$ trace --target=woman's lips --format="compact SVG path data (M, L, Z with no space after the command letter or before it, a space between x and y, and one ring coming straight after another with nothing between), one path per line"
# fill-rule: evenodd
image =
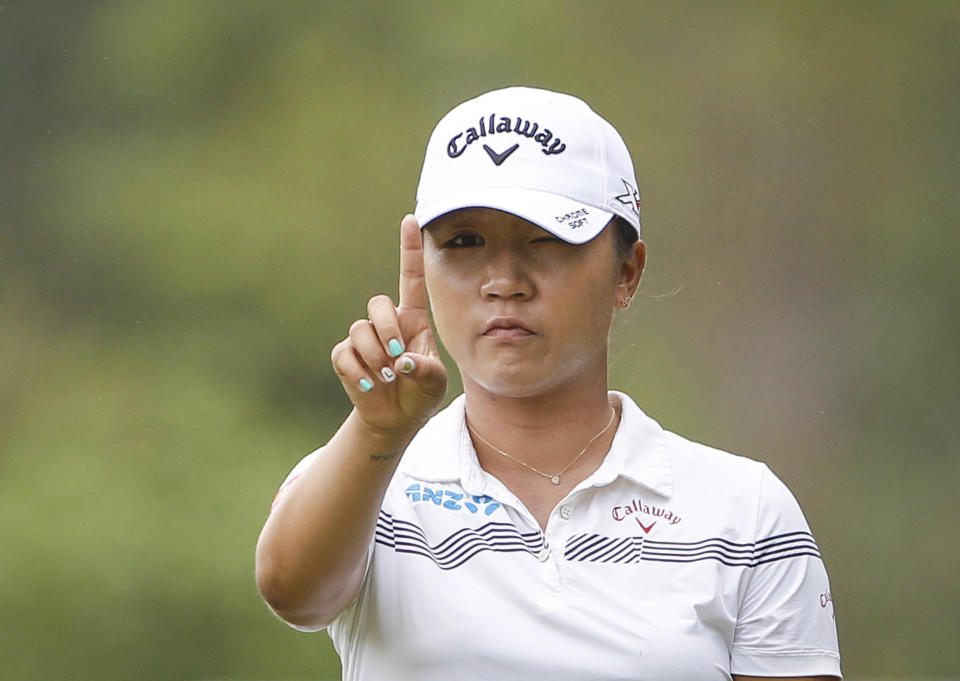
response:
M517 339L529 337L534 335L532 332L522 327L493 327L485 332L485 336L496 339Z
M512 339L521 339L536 335L534 332L522 324L519 319L509 318L498 318L491 321L482 335L495 339L509 340Z

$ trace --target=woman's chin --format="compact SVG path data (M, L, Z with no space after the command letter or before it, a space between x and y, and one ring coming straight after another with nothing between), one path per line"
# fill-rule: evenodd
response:
M605 367L606 357L604 353L593 355L582 351L573 353L580 361L557 361L546 353L536 357L507 356L505 352L498 358L482 357L475 362L457 362L465 390L475 386L495 397L517 399L551 395L566 390L580 390L595 383L598 376L606 377Z
M486 372L482 375L468 376L462 373L462 377L465 388L471 383L494 397L509 399L519 399L535 397L549 393L558 387L561 382L556 373L548 373L535 371L530 367L501 367L494 371Z

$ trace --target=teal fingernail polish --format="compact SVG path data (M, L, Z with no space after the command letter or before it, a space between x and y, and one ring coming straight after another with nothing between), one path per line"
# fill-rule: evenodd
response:
M402 343L396 338L389 340L388 344L388 348L389 352L392 357L396 357L403 353L404 349Z
M362 378L359 382L360 389L364 392L369 392L374 387L372 382L366 378Z

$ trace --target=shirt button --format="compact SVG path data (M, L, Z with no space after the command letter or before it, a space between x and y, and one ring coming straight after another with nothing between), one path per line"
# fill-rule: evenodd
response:
M566 520L571 518L573 514L572 509L567 505L563 505L560 509L560 516Z
M537 557L540 562L546 562L550 555L550 549L547 547L545 547L540 550Z

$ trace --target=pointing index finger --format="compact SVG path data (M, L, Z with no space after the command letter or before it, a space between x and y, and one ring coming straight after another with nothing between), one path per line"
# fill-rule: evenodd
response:
M418 309L425 310L427 305L424 275L424 266L422 240L418 223L412 215L408 215L401 221L400 232L400 263L399 286L399 308Z

